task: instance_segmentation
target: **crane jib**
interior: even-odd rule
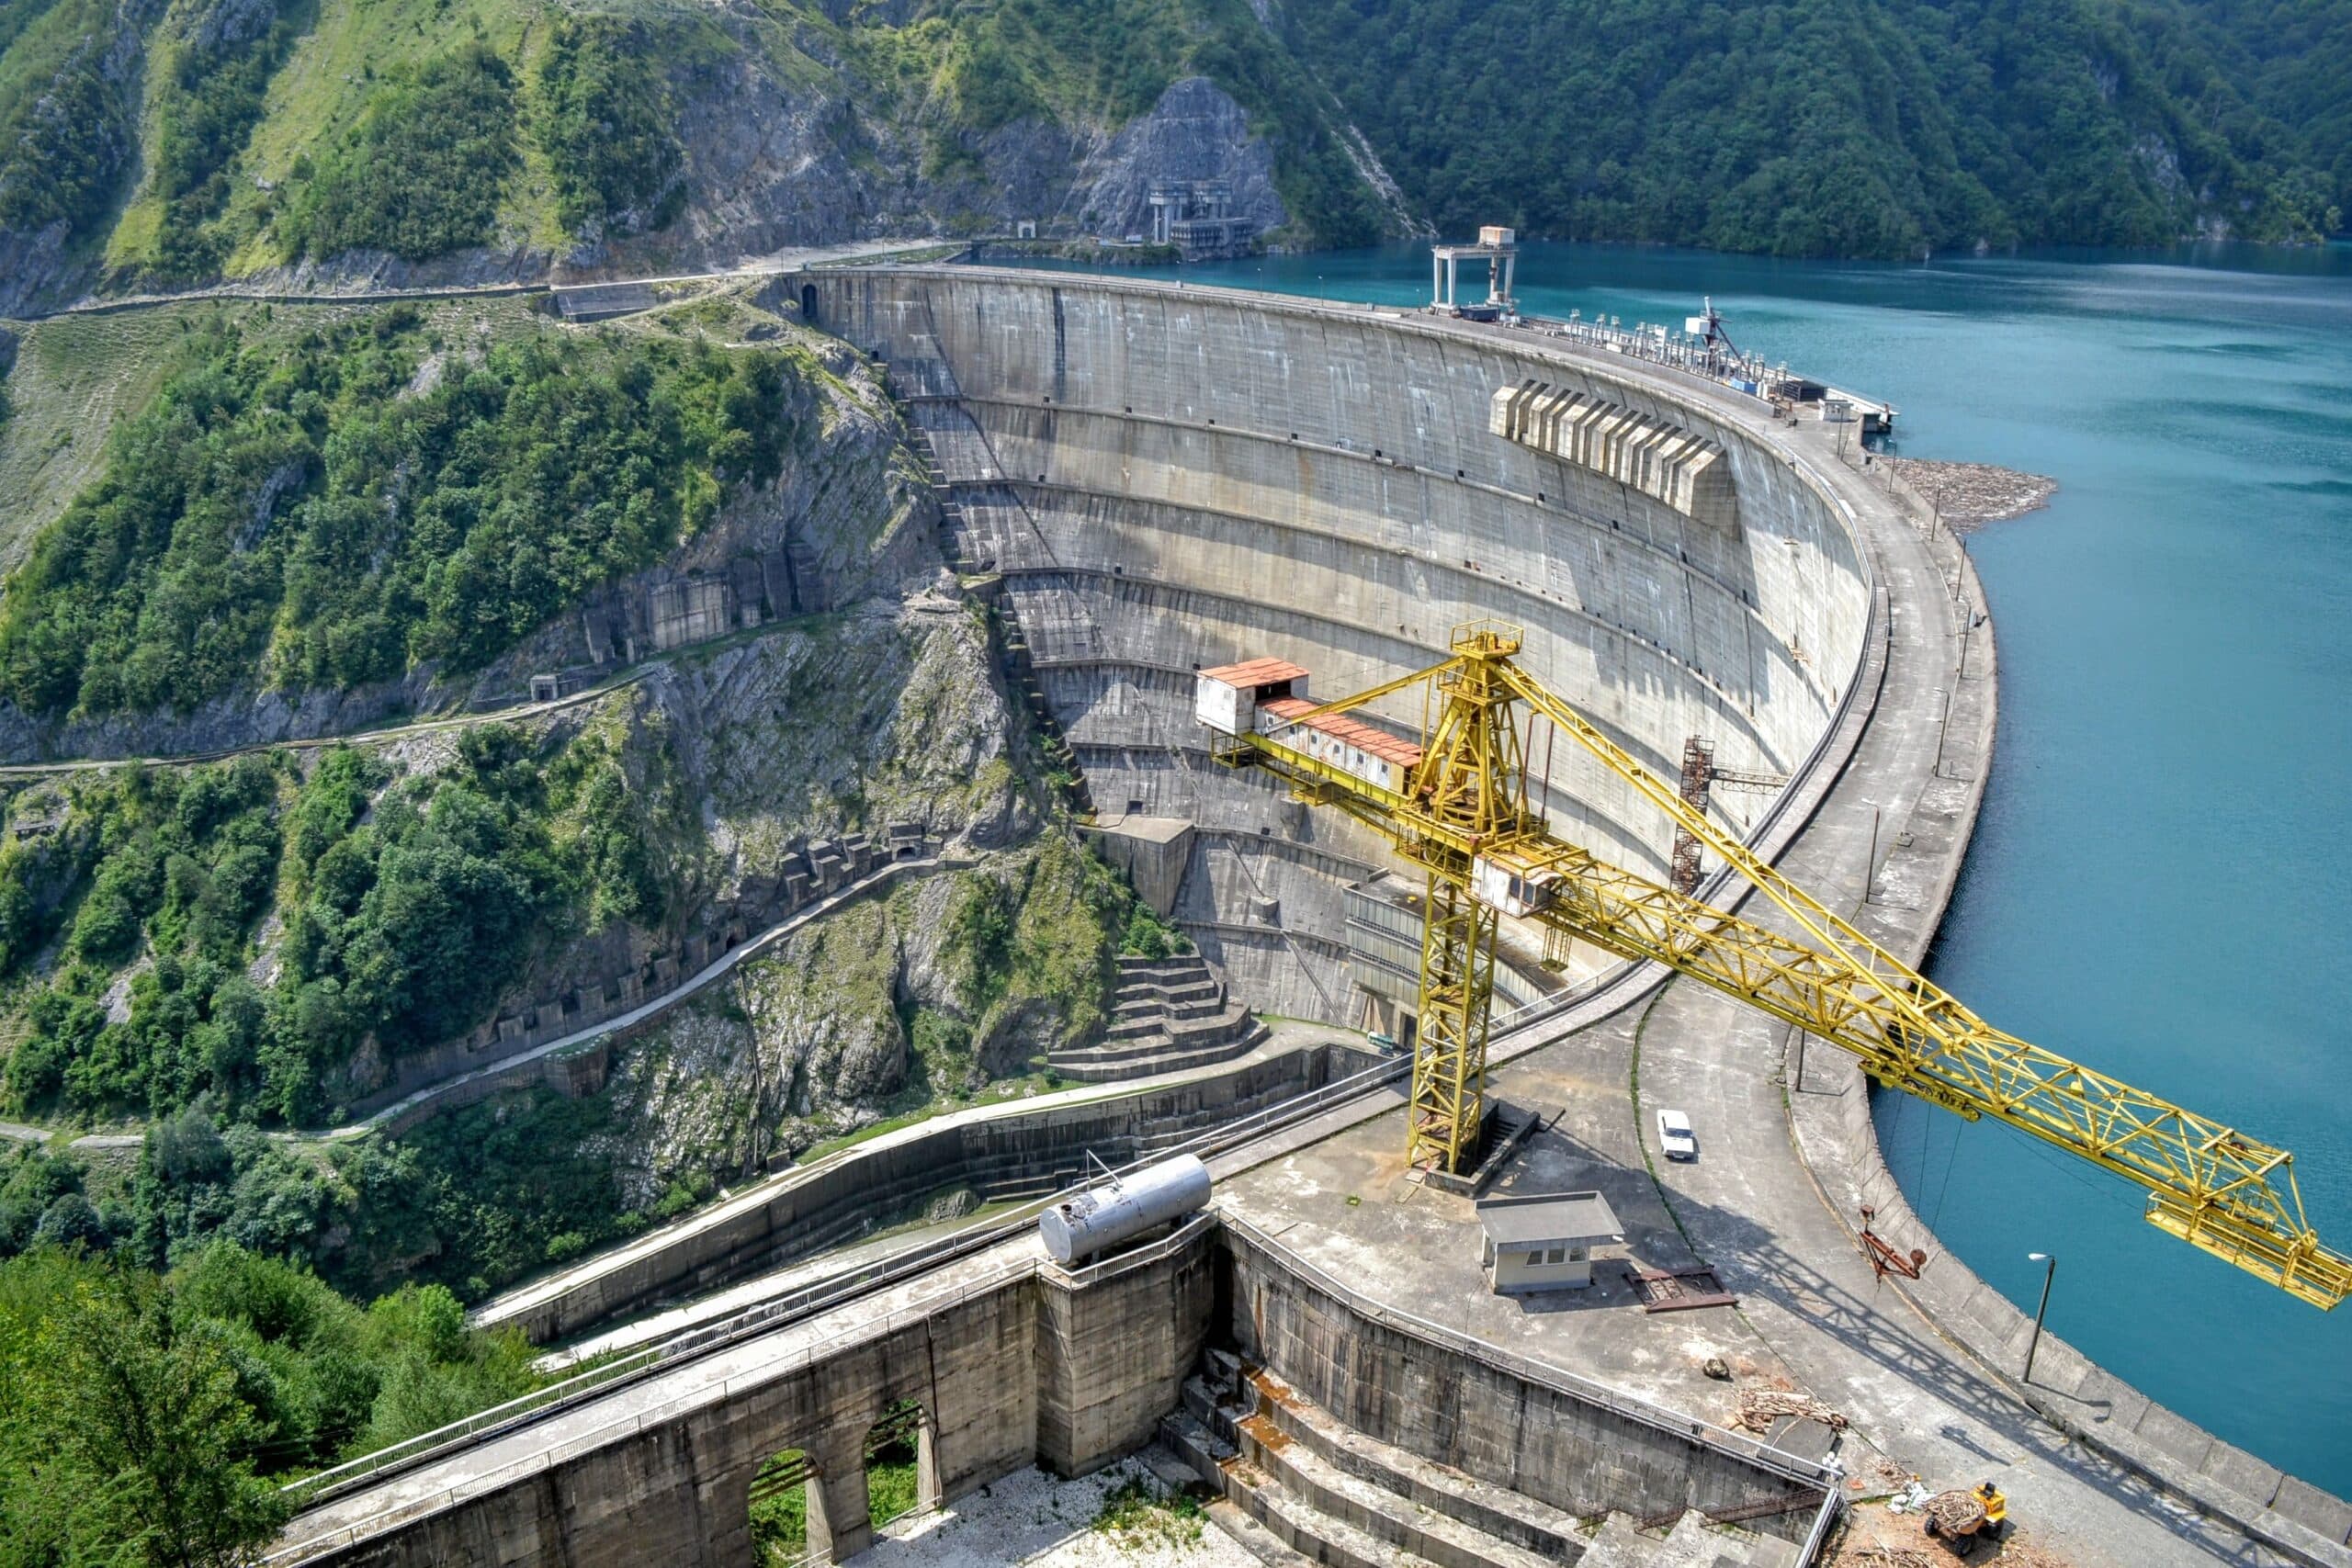
[[[1657,961],[1854,1055],[1871,1081],[1976,1121],[1990,1116],[2151,1191],[2145,1217],[2159,1228],[2324,1309],[2352,1295],[2352,1257],[2324,1246],[2306,1221],[2288,1152],[1995,1029],[1779,873],[1513,661],[1521,643],[1517,627],[1478,621],[1455,628],[1448,660],[1332,702],[1312,703],[1305,670],[1267,660],[1200,671],[1196,716],[1220,738],[1212,750],[1226,764],[1266,766],[1306,803],[1334,807],[1371,828],[1428,875],[1408,1159],[1452,1170],[1474,1151],[1484,1107],[1485,1052],[1497,919],[1523,919],[1628,959]],[[1771,930],[1609,864],[1552,832],[1530,786],[1526,761],[1538,715],[1759,892],[1794,932]],[[1374,703],[1418,692],[1419,729],[1364,717]]]

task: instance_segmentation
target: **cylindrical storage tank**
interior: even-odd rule
[[[1206,1167],[1195,1156],[1182,1154],[1050,1206],[1040,1217],[1040,1233],[1049,1255],[1063,1265],[1082,1261],[1162,1224],[1180,1219],[1206,1206],[1212,1181]]]

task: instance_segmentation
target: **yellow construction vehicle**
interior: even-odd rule
[[[2006,1532],[2007,1522],[2006,1495],[1989,1479],[1972,1490],[1953,1490],[1931,1497],[1922,1506],[1923,1531],[1928,1537],[1948,1541],[1956,1556],[1970,1556],[1979,1541],[1998,1542]]]
[[[2288,1153],[1994,1028],[1778,873],[1518,666],[1519,628],[1484,620],[1455,627],[1446,661],[1333,702],[1311,701],[1306,670],[1269,658],[1198,672],[1195,716],[1212,730],[1220,761],[1266,768],[1304,802],[1331,807],[1365,825],[1427,875],[1407,1155],[1416,1166],[1454,1171],[1474,1151],[1481,1123],[1497,922],[1504,915],[1539,923],[1549,943],[1580,939],[1621,958],[1657,961],[1854,1055],[1871,1079],[1973,1120],[1990,1115],[2150,1190],[2149,1222],[2324,1309],[2352,1294],[2352,1258],[2324,1246],[2306,1221]],[[1611,865],[1553,833],[1529,785],[1529,737],[1539,716],[1766,897],[1793,934],[1767,929]],[[1422,715],[1415,740],[1354,716],[1373,703],[1419,693]]]

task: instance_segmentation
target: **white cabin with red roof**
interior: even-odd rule
[[[1299,666],[1276,659],[1263,658],[1197,671],[1195,714],[1198,722],[1227,736],[1237,736],[1258,731],[1258,710],[1264,703],[1288,698],[1306,698],[1309,673]]]

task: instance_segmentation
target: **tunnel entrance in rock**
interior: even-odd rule
[[[888,1404],[866,1436],[864,1450],[870,1520],[876,1529],[907,1514],[939,1506],[943,1500],[939,1484],[932,1424],[922,1407],[913,1399],[900,1399]]]
[[[812,1502],[821,1508],[816,1472],[804,1450],[789,1448],[768,1460],[756,1473],[750,1487],[750,1529],[757,1568],[785,1568],[806,1561],[809,1555],[808,1523]]]

